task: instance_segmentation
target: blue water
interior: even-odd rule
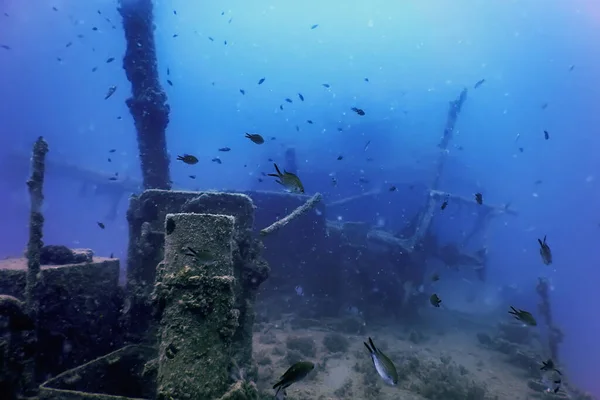
[[[590,0],[552,1],[459,0],[455,1],[238,1],[200,2],[182,0],[155,2],[156,38],[160,75],[171,109],[167,137],[175,186],[193,189],[280,190],[270,178],[258,183],[261,172],[272,173],[270,158],[283,165],[285,148],[296,147],[299,173],[309,194],[320,191],[332,200],[396,182],[415,182],[423,192],[431,178],[448,107],[464,87],[470,88],[450,151],[441,189],[468,197],[479,191],[490,204],[510,203],[520,216],[495,219],[487,239],[490,258],[489,281],[531,288],[532,310],[535,306],[534,288],[538,275],[552,279],[555,320],[567,335],[560,351],[570,379],[577,385],[600,396],[596,365],[600,354],[600,325],[595,298],[599,279],[600,197],[599,79],[600,3]],[[115,1],[3,1],[0,5],[0,44],[10,48],[0,48],[0,156],[5,158],[17,149],[29,149],[35,138],[43,134],[51,147],[48,158],[141,180],[134,126],[124,101],[131,91],[120,62],[126,46]],[[105,198],[79,196],[76,184],[49,177],[46,189],[46,241],[92,248],[99,254],[124,257],[127,235],[125,199],[120,202],[118,218],[101,231],[96,225],[107,211]],[[5,165],[0,172],[0,255],[18,255],[27,238],[27,200],[25,187],[19,184],[27,174],[27,167]],[[421,201],[399,189],[385,206],[369,210],[352,210],[342,217],[348,220],[381,220],[389,224],[404,218],[402,210],[416,207]],[[536,239],[547,235],[555,260],[551,267],[541,264]],[[201,160],[194,167],[174,161],[176,154],[191,153]],[[244,138],[244,132],[259,132],[268,140],[260,147]],[[456,224],[447,213],[439,216],[441,226]],[[103,98],[111,85],[117,85],[117,92],[107,101]],[[361,170],[371,182],[365,186],[356,182]],[[365,110],[365,117],[350,111],[353,106]],[[336,187],[331,185],[331,174],[340,178]],[[227,146],[233,150],[222,154],[216,149]],[[486,80],[478,89],[472,87],[480,78]],[[220,156],[222,165],[210,160]]]

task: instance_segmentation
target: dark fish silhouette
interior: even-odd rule
[[[291,366],[281,377],[279,381],[273,386],[273,389],[276,389],[276,399],[280,390],[284,390],[288,387],[294,383],[299,381],[306,377],[315,367],[312,362],[305,361],[301,361]]]
[[[364,110],[354,107],[352,108],[350,109],[359,115],[362,116],[366,115],[365,114]]]
[[[485,83],[486,80],[484,79],[480,79],[482,80],[477,81],[475,85],[474,84],[474,89],[476,89],[480,87],[483,83]]]
[[[264,84],[264,82],[266,78],[262,78],[258,81],[258,85],[261,85],[263,82]]]
[[[245,137],[249,139],[256,144],[263,144],[264,142],[264,138],[259,134],[251,134],[246,132],[245,135]]]
[[[539,239],[538,238],[538,242],[540,246],[539,252],[544,264],[548,265],[552,264],[553,259],[551,250],[549,246],[546,242],[546,234],[543,239],[543,241]]]
[[[198,158],[192,155],[188,154],[184,154],[183,156],[179,155],[178,157],[177,155],[177,160],[182,161],[187,164],[192,165],[193,165],[199,162]]]

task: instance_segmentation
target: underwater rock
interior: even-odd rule
[[[469,378],[467,369],[453,362],[449,362],[439,364],[434,362],[421,363],[421,367],[418,371],[418,381],[413,382],[410,389],[428,399],[435,400],[441,399],[448,400],[485,400],[488,391],[485,385],[479,383]]]
[[[481,333],[477,333],[477,338],[480,344],[484,346],[489,347],[493,345],[493,341],[490,335],[486,333],[480,332]]]
[[[347,333],[353,335],[361,335],[365,334],[366,330],[365,326],[365,322],[360,318],[352,316],[347,316],[349,317],[342,318],[332,323],[333,329],[340,332]]]
[[[323,344],[328,351],[332,353],[345,352],[348,350],[350,344],[348,339],[344,336],[338,333],[328,333],[323,339]]]
[[[419,331],[412,329],[409,334],[408,340],[415,344],[420,344],[428,340],[428,338],[420,331]]]
[[[520,350],[518,350],[509,356],[508,362],[518,367],[527,371],[530,375],[536,377],[539,373],[539,361],[541,358],[536,354],[532,352],[527,352]]]
[[[529,344],[532,338],[529,330],[527,326],[523,326],[518,324],[503,322],[498,324],[498,337],[506,340],[513,343],[520,344]]]
[[[287,349],[293,351],[297,351],[306,357],[316,357],[316,346],[314,341],[312,338],[306,337],[291,336],[287,338],[286,343]]]
[[[273,344],[277,343],[277,339],[276,335],[272,332],[270,330],[259,336],[259,343],[264,344]]]
[[[40,255],[40,265],[65,265],[92,262],[94,253],[91,249],[69,249],[68,247],[61,245],[46,245],[41,248]]]

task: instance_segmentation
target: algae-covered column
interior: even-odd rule
[[[156,53],[154,37],[153,5],[151,0],[120,0],[120,10],[126,41],[126,53],[123,60],[123,67],[132,86],[132,96],[126,102],[135,123],[142,171],[144,189],[171,189],[171,184],[169,174],[169,161],[166,148],[166,138],[165,131],[168,124],[170,107],[167,103],[167,96],[160,84],[158,77]]]
[[[464,88],[457,99],[449,103],[449,108],[446,122],[442,138],[438,146],[441,150],[436,167],[436,173],[431,189],[437,191],[439,184],[448,153],[448,147],[452,139],[457,118],[461,111],[463,105],[467,98],[468,89]]]
[[[43,231],[44,217],[42,213],[43,199],[43,188],[45,173],[45,159],[46,155],[49,150],[48,143],[40,136],[34,144],[31,162],[31,175],[27,183],[30,196],[30,202],[29,241],[27,247],[27,255],[28,265],[26,283],[26,304],[29,314],[33,315],[37,313],[38,306],[37,301],[37,290],[38,276],[40,272],[40,252],[43,246]]]
[[[235,365],[233,358],[233,337],[238,327],[240,311],[236,308],[234,261],[233,257],[235,226],[235,218],[231,216],[207,214],[183,213],[166,215],[165,257],[158,269],[155,294],[160,310],[159,344],[158,399],[214,399],[227,398],[246,399],[246,394],[255,390],[253,385],[240,380],[230,388],[232,369]],[[232,389],[240,397],[230,397]]]

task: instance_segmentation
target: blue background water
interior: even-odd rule
[[[309,193],[320,190],[333,199],[392,182],[415,182],[425,188],[430,180],[449,103],[465,86],[470,88],[451,148],[442,189],[466,196],[481,190],[487,203],[510,203],[520,217],[496,220],[489,235],[490,281],[531,288],[532,310],[535,302],[534,287],[537,276],[550,277],[555,289],[552,295],[555,318],[567,335],[561,351],[573,382],[600,395],[596,365],[600,352],[600,327],[595,298],[600,262],[597,246],[600,234],[598,138],[600,85],[596,75],[600,67],[600,4],[591,0],[555,1],[328,1],[241,1],[197,2],[180,0],[156,2],[156,36],[160,75],[172,108],[168,134],[169,154],[194,153],[201,161],[195,166],[172,162],[172,179],[182,188],[279,189],[268,179],[259,184],[260,172],[272,172],[271,158],[282,165],[286,146],[297,148],[299,172]],[[49,158],[140,180],[134,127],[124,101],[130,88],[120,64],[126,44],[114,1],[4,1],[0,6],[0,42],[11,50],[0,48],[0,158],[20,148],[28,149],[37,136],[44,135],[51,147]],[[106,199],[79,196],[77,185],[49,176],[46,189],[46,242],[94,248],[97,254],[123,256],[127,238],[124,200],[118,218],[101,231],[96,224],[106,212]],[[0,254],[13,255],[21,253],[27,236],[26,167],[3,165],[0,175]],[[391,194],[389,206],[342,216],[349,220],[378,218],[391,221],[423,201],[402,190]],[[541,264],[535,239],[547,234],[556,259],[551,268]],[[243,137],[245,131],[263,133],[268,143],[258,147]],[[366,188],[355,179],[362,170],[371,183]],[[109,86],[119,87],[113,98],[103,100]],[[356,106],[367,111],[363,118],[349,110]],[[331,173],[340,177],[337,188],[329,184]],[[441,223],[456,224],[448,215],[440,215]],[[111,148],[117,149],[110,164],[106,162]],[[473,84],[484,77],[486,82],[474,91]],[[216,151],[225,145],[233,149],[228,154]],[[543,130],[550,132],[550,140],[544,140]],[[211,162],[218,155],[224,164]]]

